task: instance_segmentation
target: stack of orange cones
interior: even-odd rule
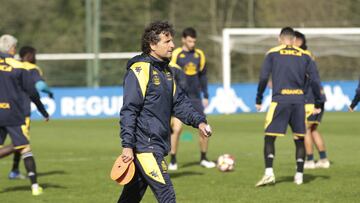
[[[133,161],[130,161],[126,163],[124,162],[121,156],[119,156],[116,160],[112,168],[110,176],[112,180],[116,181],[118,184],[123,185],[124,185],[130,182],[134,176],[135,172],[135,165]]]

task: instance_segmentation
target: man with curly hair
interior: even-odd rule
[[[178,118],[184,123],[200,130],[202,136],[208,138],[212,132],[207,124],[205,116],[196,111],[183,91],[176,85],[172,71],[169,65],[171,55],[174,48],[173,35],[174,37],[174,31],[171,25],[166,22],[153,22],[145,30],[142,39],[142,54],[134,57],[128,61],[126,74],[123,83],[124,93],[123,106],[120,113],[121,121],[120,120],[122,144],[123,149],[122,154],[122,160],[126,163],[134,161],[135,167],[135,174],[131,181],[124,186],[123,190],[118,202],[123,203],[127,203],[140,202],[149,185],[159,203],[171,203],[176,202],[174,189],[169,176],[164,158],[170,150],[170,120],[172,115]]]

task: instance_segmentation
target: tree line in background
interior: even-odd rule
[[[252,0],[203,0],[199,1],[189,0],[101,0],[100,48],[101,52],[131,52],[140,50],[140,38],[145,26],[155,20],[168,20],[174,25],[177,32],[176,39],[176,45],[180,45],[181,30],[190,25],[198,30],[198,47],[204,49],[207,59],[208,75],[210,82],[221,83],[221,43],[213,39],[220,36],[224,27],[281,27],[285,26],[302,27],[360,27],[360,0]],[[86,51],[85,28],[85,0],[53,0],[49,1],[41,0],[14,0],[3,2],[0,8],[2,14],[0,24],[0,34],[9,33],[19,38],[19,46],[26,45],[32,45],[37,48],[39,53],[77,53]],[[50,62],[40,61],[40,66],[44,69],[46,77],[51,85],[62,86],[82,86],[86,84],[86,61],[62,61]],[[354,72],[359,73],[360,59],[343,57],[334,61],[329,57],[325,57],[318,62],[322,78],[326,80],[339,79],[354,79],[358,77]],[[263,55],[254,55],[234,54],[232,65],[233,82],[256,82],[262,60]],[[101,85],[121,85],[126,62],[122,60],[102,60],[101,65]],[[340,72],[337,67],[344,67]]]

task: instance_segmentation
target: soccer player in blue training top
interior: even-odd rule
[[[264,154],[265,164],[265,174],[261,180],[256,184],[256,187],[275,183],[275,176],[273,170],[273,160],[275,156],[275,141],[276,137],[285,135],[288,123],[291,126],[294,138],[296,149],[296,162],[297,166],[294,178],[294,182],[299,185],[303,183],[303,175],[305,155],[304,138],[306,132],[305,121],[305,98],[304,93],[305,89],[306,75],[310,78],[315,97],[315,105],[314,114],[320,113],[320,83],[315,63],[305,51],[300,48],[293,46],[295,35],[294,30],[289,27],[285,27],[280,31],[279,41],[281,45],[270,49],[266,55],[261,71],[256,98],[256,109],[260,111],[264,92],[271,73],[273,90],[272,93],[272,101],[267,114],[265,124]]]
[[[350,106],[349,107],[349,111],[352,112],[353,112],[355,107],[356,107],[360,100],[360,79],[359,77],[359,82],[358,86],[356,90],[356,93],[354,97]]]
[[[1,157],[8,155],[15,150],[20,152],[31,183],[32,194],[36,196],[42,194],[42,188],[38,185],[37,180],[36,167],[34,158],[30,146],[27,134],[27,129],[22,127],[25,123],[25,116],[22,101],[24,97],[23,94],[26,93],[31,100],[37,107],[40,112],[45,118],[47,122],[49,116],[40,100],[40,97],[35,87],[35,85],[29,71],[27,71],[22,62],[13,59],[13,55],[15,54],[17,39],[10,35],[4,35],[0,37],[0,135],[9,134],[12,141],[12,146],[3,147],[0,151]]]
[[[53,94],[43,78],[43,74],[41,69],[36,65],[36,49],[30,46],[25,46],[20,49],[19,53],[21,60],[23,63],[25,68],[29,71],[32,78],[35,84],[36,89],[40,92],[47,93],[50,98],[53,98]],[[9,179],[23,179],[24,177],[19,170],[19,164],[21,156],[20,151],[15,151],[14,154],[12,170],[9,174]],[[28,95],[24,94],[23,102],[24,106],[24,112],[26,116],[25,121],[25,125],[21,127],[28,132],[29,132],[30,128],[31,101]],[[4,135],[0,135],[0,140],[6,139]]]
[[[320,125],[324,112],[324,106],[326,101],[326,97],[324,93],[322,86],[321,89],[321,113],[314,115],[312,114],[314,107],[314,97],[312,89],[310,85],[307,85],[307,88],[305,96],[305,104],[306,102],[305,108],[307,120],[307,132],[305,138],[305,143],[306,155],[307,159],[305,162],[304,167],[305,169],[324,168],[330,168],[330,163],[327,157],[325,143],[323,138],[318,130],[318,126]],[[311,56],[314,61],[315,59],[312,54],[307,48],[306,40],[305,35],[300,32],[295,31],[295,35],[296,39],[295,38],[294,46],[300,47],[302,49],[306,52]],[[318,150],[320,159],[315,163],[314,159],[313,150],[313,142]]]
[[[186,124],[198,128],[201,132],[201,136],[208,137],[211,133],[210,127],[207,124],[206,117],[195,110],[183,91],[180,89],[174,81],[172,71],[169,67],[170,58],[174,47],[173,39],[174,33],[173,27],[166,22],[153,22],[145,30],[142,39],[142,54],[135,57],[128,61],[127,70],[123,83],[124,93],[123,106],[120,113],[120,118],[121,134],[123,151],[121,155],[125,163],[133,160],[136,168],[134,177],[129,183],[124,186],[123,190],[118,202],[123,203],[127,203],[140,202],[149,185],[159,203],[171,203],[176,202],[174,189],[169,176],[164,158],[170,150],[170,119],[172,115],[176,117]]]
[[[208,107],[208,92],[206,72],[206,61],[205,57],[204,52],[196,47],[196,42],[197,34],[194,28],[189,27],[183,30],[182,37],[182,46],[174,50],[171,61],[172,64],[176,64],[181,67],[185,74],[185,87],[183,87],[189,97],[192,104],[197,111],[204,116],[204,107]],[[171,150],[170,155],[171,155],[169,167],[169,170],[177,170],[178,167],[176,157],[179,139],[182,129],[182,124],[180,120],[173,118],[172,121]],[[215,163],[208,160],[206,155],[208,150],[208,139],[201,136],[199,136],[200,154],[200,165],[206,168],[211,168],[215,167]]]

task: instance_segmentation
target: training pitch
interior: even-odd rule
[[[295,172],[295,147],[289,129],[286,137],[277,139],[274,167],[277,182],[275,186],[269,186],[261,188],[254,188],[255,183],[263,176],[263,130],[265,114],[247,114],[223,116],[209,116],[208,120],[214,130],[214,134],[211,138],[208,157],[214,160],[220,155],[226,153],[234,155],[236,159],[235,171],[226,173],[220,172],[216,169],[204,169],[197,165],[200,157],[198,143],[197,130],[188,127],[183,130],[185,135],[181,140],[178,156],[179,170],[174,172],[170,172],[177,196],[177,202],[183,203],[218,202],[353,202],[358,202],[360,197],[360,180],[359,176],[360,168],[360,127],[359,123],[360,113],[330,113],[326,112],[320,130],[325,140],[329,158],[332,164],[330,169],[324,169],[306,170],[304,176],[304,184],[299,186],[293,184],[293,176]],[[113,162],[121,152],[118,119],[106,119],[104,120],[53,120],[48,123],[37,121],[32,122],[31,131],[31,140],[39,174],[38,181],[44,188],[44,194],[37,197],[31,196],[29,180],[8,180],[7,176],[12,164],[12,155],[0,161],[0,202],[4,203],[33,202],[44,202],[105,203],[116,202],[122,189],[110,179],[109,175]],[[149,187],[142,202],[156,202]],[[21,172],[26,172],[22,163],[20,164]],[[317,151],[314,157],[318,158]]]

